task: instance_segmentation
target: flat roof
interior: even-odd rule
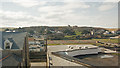
[[[77,58],[86,63],[93,66],[118,66],[118,62],[119,58],[118,60],[118,55],[108,54],[97,54],[99,55],[95,54],[97,55],[93,54],[95,55],[88,55],[78,56],[74,57]]]

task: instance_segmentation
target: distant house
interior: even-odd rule
[[[106,31],[102,34],[111,34],[111,32],[107,31]]]
[[[30,45],[34,45],[35,43],[35,39],[33,38],[28,38],[28,44]]]
[[[118,34],[120,34],[120,30],[119,30],[115,32]]]
[[[57,33],[62,34],[64,32],[58,31],[57,32]]]
[[[105,30],[101,29],[96,31],[95,30],[95,34],[101,34],[106,33]]]
[[[17,32],[14,30],[8,30],[10,29],[7,30],[6,28],[5,32]]]
[[[41,35],[41,38],[28,38],[29,43],[30,47],[29,45],[29,50],[30,60],[33,61],[46,62],[47,62],[46,58],[47,60],[47,46],[45,38],[44,39]]]
[[[94,35],[94,31],[89,32],[92,34],[90,35]]]
[[[3,68],[6,67],[4,68],[8,67],[8,68],[13,66],[15,68],[22,67],[20,68],[25,67],[23,68],[29,67],[29,51],[27,37],[27,33],[25,32],[20,33],[22,32],[0,32],[0,40],[1,38],[0,43],[1,43],[0,46],[1,49],[0,52],[2,52],[2,57],[0,57],[0,63],[2,63],[2,68]]]
[[[50,32],[55,33],[55,31],[51,30],[50,31]]]
[[[111,31],[112,34],[117,34],[117,31]]]
[[[109,38],[112,39],[119,39],[120,38],[120,34],[119,36],[111,37]]]

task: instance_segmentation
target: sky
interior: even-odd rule
[[[117,28],[118,26],[118,0],[0,0],[0,27],[21,27],[38,26],[65,26],[69,25],[74,26],[76,25],[79,26],[98,27],[111,28]]]

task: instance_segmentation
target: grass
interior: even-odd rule
[[[91,39],[94,40],[103,42],[114,43],[119,43],[120,39]]]
[[[108,45],[98,43],[95,43],[91,45],[100,46],[104,46],[108,47]]]
[[[78,45],[83,44],[90,44],[98,46],[101,45],[102,46],[106,46],[104,44],[96,43],[98,44],[94,43],[87,42],[81,43],[70,43],[63,41],[66,43],[56,43],[61,41],[58,41],[55,43],[56,42],[48,44],[49,45],[76,45],[80,44]],[[98,41],[111,43],[118,43],[118,39],[91,39],[94,41]],[[66,37],[70,37],[72,36],[68,36]],[[120,40],[120,39],[119,38],[119,40]]]
[[[66,35],[65,37],[69,38],[73,36]]]
[[[116,55],[120,56],[120,53],[111,53],[112,55]]]
[[[81,37],[82,33],[83,32],[76,31],[75,30],[76,35],[80,35]]]
[[[84,44],[91,44],[95,43],[95,41],[89,40],[48,40],[47,44],[48,42],[48,45],[71,45]]]
[[[82,36],[82,32],[76,31],[75,32],[76,35],[67,35],[64,37],[68,38],[75,37],[79,35],[80,36]]]
[[[69,38],[76,37],[78,35],[67,35],[64,37]]]
[[[48,44],[48,46],[57,45],[82,45],[89,44],[93,44],[91,43],[67,43],[63,44]]]

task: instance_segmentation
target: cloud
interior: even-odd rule
[[[46,1],[33,0],[12,0],[12,2],[24,7],[31,7],[39,5],[43,5],[46,4]]]
[[[111,26],[115,25],[109,25],[109,23],[116,23],[116,18],[114,14],[116,14],[111,12],[108,13],[106,12],[109,12],[105,10],[109,10],[113,8],[107,8],[112,6],[113,5],[114,7],[114,4],[111,4],[104,3],[98,8],[98,7],[92,7],[91,3],[79,2],[71,2],[67,1],[59,2],[41,2],[43,1],[38,2],[38,0],[26,0],[24,1],[18,0],[22,2],[13,2],[17,4],[10,3],[12,4],[13,7],[15,4],[15,7],[13,8],[6,8],[2,10],[0,8],[0,22],[1,20],[0,24],[2,24],[2,26],[12,26],[16,27],[34,26],[47,26],[52,25],[50,26],[57,25],[57,26],[64,25],[69,25],[67,24],[74,25],[89,25],[93,26],[98,25],[105,26],[102,24],[107,23],[108,28],[110,26]],[[105,13],[97,11],[96,10],[95,12],[96,8],[101,11],[105,11]],[[95,6],[99,6],[99,4],[97,3],[93,3]],[[17,5],[16,7],[16,4],[21,5],[18,7]],[[107,13],[108,14],[105,18],[105,15]],[[26,9],[22,7],[26,7],[28,9]],[[44,4],[40,4],[40,2],[43,3]],[[29,3],[33,2],[32,3],[32,4]],[[15,10],[12,9],[16,8],[15,9]],[[113,16],[113,18],[110,17]],[[31,9],[32,6],[32,11]],[[103,13],[104,15],[102,15]],[[10,4],[9,5],[10,7]],[[108,7],[105,7],[106,6]],[[23,10],[25,11],[22,11]]]
[[[29,18],[33,16],[27,14],[27,13],[21,11],[17,12],[11,11],[6,11],[0,10],[0,15],[3,19],[4,18],[17,19],[23,19],[21,18],[25,19],[23,18]]]
[[[32,22],[32,20],[34,17],[24,12],[19,11],[19,12],[10,11],[6,11],[0,10],[0,21],[3,21],[1,22],[0,23],[1,25],[2,23],[1,27],[4,26],[14,26],[14,27],[19,25],[19,26],[23,25],[24,27],[23,23],[24,22],[29,22],[27,24],[31,22]],[[25,24],[27,23],[24,23]]]
[[[45,12],[54,11],[58,11],[63,10],[61,11],[68,10],[73,10],[79,8],[79,9],[82,8],[87,8],[91,7],[83,2],[62,2],[65,4],[61,5],[57,6],[58,5],[54,6],[50,5],[48,6],[43,6],[38,9],[41,13],[41,11]]]
[[[119,2],[120,0],[104,0],[104,2]]]
[[[72,9],[77,8],[81,9],[79,8],[89,8],[91,6],[84,3],[86,2],[65,2],[64,8],[65,6],[66,10],[67,8]]]
[[[85,9],[90,8],[90,5],[88,5],[83,2],[62,2],[62,5],[54,5],[42,6],[38,8],[38,10],[41,14],[41,16],[47,20],[49,22],[59,24],[66,24],[64,23],[69,24],[67,23],[72,20],[75,21],[75,20],[78,21],[81,17],[81,19],[85,18],[81,16],[85,16],[83,15],[79,16],[81,15],[77,15],[77,13],[75,13],[77,9]],[[71,20],[70,19],[71,17]]]
[[[43,17],[50,17],[48,18],[52,17],[56,17],[56,18],[67,14],[71,14],[75,12],[77,8],[78,9],[86,9],[90,7],[90,5],[88,5],[83,2],[63,2],[63,5],[57,5],[53,6],[51,5],[47,6],[43,6],[39,8],[38,9],[38,10],[41,14]]]
[[[47,25],[52,22],[55,22],[55,19],[48,19],[45,17],[39,16],[35,16],[28,14],[30,13],[20,11],[18,12],[12,11],[8,11],[0,10],[0,22],[1,20],[0,25],[1,23],[0,27],[9,27],[7,26],[17,27],[21,26],[22,27],[31,26],[35,25],[33,26],[38,26],[39,24],[43,25]]]
[[[103,11],[111,10],[112,9],[116,6],[118,5],[115,3],[108,3],[110,4],[103,3],[98,9],[98,10]]]

